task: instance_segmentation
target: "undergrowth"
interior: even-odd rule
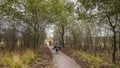
[[[36,54],[32,51],[31,50],[27,50],[24,54],[20,55],[21,54],[16,54],[12,53],[14,54],[5,53],[0,59],[0,67],[2,67],[7,68],[5,67],[14,68],[30,68],[29,65],[31,62],[32,61],[36,58]]]
[[[109,57],[105,56],[93,55],[88,53],[76,50],[68,48],[64,48],[63,51],[64,53],[68,55],[72,58],[79,64],[83,67],[81,68],[120,68],[119,65],[120,64],[113,64],[111,58],[112,57],[107,56]]]
[[[82,57],[82,61],[88,63],[88,68],[119,68],[119,67],[111,62],[111,60],[109,60],[109,62],[104,59],[104,57],[97,56],[88,54],[84,52],[76,51],[74,51],[73,55],[79,55],[80,60]],[[109,57],[108,56],[108,58],[109,58]]]

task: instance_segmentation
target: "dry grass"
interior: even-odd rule
[[[71,49],[66,48],[62,50],[64,51],[63,52],[70,56],[72,58],[77,62],[78,62],[78,65],[79,63],[82,67],[83,68],[120,68],[119,65],[120,64],[114,64],[111,62],[111,58],[109,57],[105,58],[105,57],[96,56],[89,54],[85,52],[78,51]],[[107,59],[107,60],[106,61],[106,59]],[[109,60],[108,61],[108,59],[109,59]]]
[[[30,49],[32,50],[29,49],[25,50],[16,50],[12,52],[10,52],[6,50],[0,52],[0,68],[44,68],[42,67],[49,68],[54,68],[54,64],[52,62],[52,55],[48,48],[46,46],[42,46],[34,50]]]
[[[29,63],[35,59],[36,57],[35,53],[34,52],[30,50],[25,50],[27,51],[23,54],[17,54],[12,52],[12,53],[6,51],[1,57],[0,60],[0,67],[7,68],[5,67],[14,68],[29,68]]]

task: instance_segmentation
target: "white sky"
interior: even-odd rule
[[[75,3],[77,0],[69,0]]]
[[[47,35],[48,36],[49,36],[53,37],[54,31],[54,29],[55,25],[48,25],[46,29],[45,28]]]

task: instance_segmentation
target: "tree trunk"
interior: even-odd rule
[[[61,37],[61,41],[63,48],[64,46],[64,34],[62,34]]]
[[[119,52],[120,50],[120,31],[119,33]]]
[[[36,44],[36,38],[37,28],[36,30],[37,23],[35,23],[34,30],[34,46],[33,44],[34,50],[37,45]]]
[[[114,28],[114,34],[113,38],[114,40],[113,49],[112,60],[113,58],[113,63],[115,63],[116,53],[116,33]]]
[[[61,39],[61,43],[64,48],[64,25],[62,28]]]
[[[108,13],[106,13],[106,15],[108,19],[108,21],[111,27],[114,34],[113,37],[113,48],[112,59],[113,63],[115,63],[116,53],[116,30],[115,32],[116,26],[112,24],[110,17]],[[118,15],[116,13],[116,22],[114,23],[117,23]]]

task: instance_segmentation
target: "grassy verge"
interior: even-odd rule
[[[32,50],[28,49],[23,51],[21,51],[23,53],[20,53],[20,50],[19,52],[13,52],[3,51],[0,55],[0,68],[45,68],[43,67],[48,68],[54,68],[54,65],[52,63],[52,55],[48,48],[44,46],[40,46],[42,47],[35,49],[37,50]]]
[[[77,62],[78,62],[78,65],[79,63],[82,67],[83,68],[120,68],[119,65],[116,65],[111,62],[110,57],[106,58],[110,60],[109,61],[104,58],[105,57],[96,56],[83,52],[78,51],[66,48],[62,50],[64,51],[63,52],[70,56],[72,58]]]
[[[20,54],[11,53],[5,52],[5,54],[1,56],[0,61],[0,67],[7,68],[5,67],[14,68],[29,68],[29,62],[30,64],[32,60],[33,61],[36,57],[36,54],[32,51],[31,50],[27,50],[25,53],[20,55]]]

